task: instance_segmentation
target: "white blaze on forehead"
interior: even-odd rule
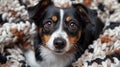
[[[64,12],[61,8],[60,10],[60,22],[59,31],[63,30],[62,29],[63,21]]]
[[[54,43],[53,45],[54,39],[59,37],[65,39],[67,43],[68,46],[69,42],[67,38],[68,38],[68,37],[67,33],[63,30],[63,24],[64,20],[63,22],[64,10],[62,9],[60,9],[60,21],[59,28],[54,32],[53,33],[50,38],[48,42],[47,43],[47,47],[48,47],[53,50],[54,50]],[[68,48],[68,47],[69,46],[65,47]]]

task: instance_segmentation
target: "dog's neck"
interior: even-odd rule
[[[30,50],[26,52],[25,51],[25,56],[28,64],[33,67],[65,67],[70,65],[75,58],[74,59],[74,54],[63,54],[65,55],[56,54],[51,51],[45,47],[43,46],[42,46],[38,49],[40,52],[40,56],[42,57],[42,61],[37,59],[35,56],[35,55],[34,51]]]
[[[74,55],[73,54],[69,55],[65,54],[65,55],[56,54],[51,51],[48,49],[42,46],[40,48],[41,54],[40,54],[43,59],[39,64],[43,67],[65,67],[71,63],[74,58]]]

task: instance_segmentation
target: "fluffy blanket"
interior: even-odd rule
[[[41,0],[0,0],[0,40],[0,67],[30,67],[25,58],[24,53],[28,50],[34,50],[33,43],[34,39],[34,35],[37,31],[36,32],[36,27],[32,20],[29,19],[29,16],[27,11],[27,7],[30,7],[35,5]],[[103,30],[103,32],[98,39],[94,41],[80,58],[74,63],[73,64],[74,67],[114,67],[119,67],[120,65],[120,26],[118,25],[120,21],[120,0],[70,0],[75,2],[76,3],[80,2],[82,3],[89,7],[90,9],[94,9],[98,13],[98,17],[105,23],[105,27]],[[111,24],[112,23],[110,22],[118,24],[116,25],[118,26],[113,29],[107,29],[105,28]]]

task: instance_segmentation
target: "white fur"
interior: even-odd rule
[[[44,61],[40,62],[40,66],[43,67],[64,67],[72,62],[73,57],[74,58],[73,54],[69,55],[71,54],[66,55],[68,54],[60,55],[54,54],[53,52],[46,48],[42,46],[41,47],[41,54],[40,55],[42,56],[43,60]]]
[[[32,67],[40,67],[40,66],[36,60],[35,56],[35,52],[33,50],[29,50],[24,53],[24,54],[26,58],[28,64]]]

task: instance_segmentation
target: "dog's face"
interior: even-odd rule
[[[49,7],[45,9],[44,14],[43,12],[44,18],[43,17],[42,22],[37,22],[40,23],[39,30],[39,34],[42,40],[44,46],[49,49],[53,51],[54,52],[58,53],[62,53],[71,52],[73,50],[75,50],[75,45],[80,38],[81,37],[82,27],[82,19],[81,21],[79,16],[80,15],[76,13],[78,13],[76,9],[73,7],[68,8],[64,9],[61,9],[56,7],[52,5],[50,6]],[[77,18],[78,16],[79,18]]]
[[[70,7],[66,8],[59,8],[54,5],[55,4],[51,4],[46,6],[44,5],[43,9],[40,5],[42,11],[39,11],[39,9],[37,14],[36,12],[37,18],[36,20],[35,18],[35,22],[38,27],[38,30],[39,36],[42,41],[44,47],[55,53],[59,54],[70,53],[76,51],[77,48],[75,47],[77,46],[76,43],[80,40],[82,35],[81,35],[85,24],[87,23],[85,22],[89,22],[89,19],[86,18],[86,21],[85,19],[86,15],[85,14],[81,14],[79,9],[77,9],[82,7],[76,7],[71,5]],[[36,17],[35,15],[34,17]]]

